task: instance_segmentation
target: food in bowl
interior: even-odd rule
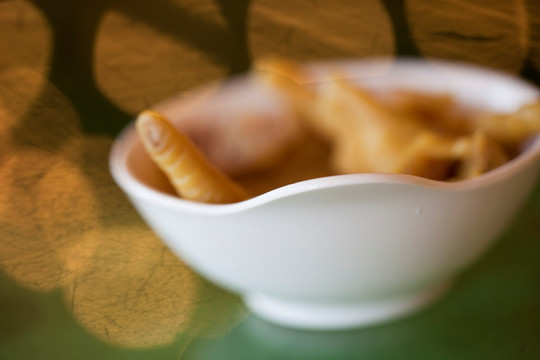
[[[212,203],[230,203],[247,199],[247,194],[243,189],[211,164],[192,143],[186,136],[179,132],[159,113],[152,111],[144,111],[137,117],[137,129],[143,144],[148,153],[158,166],[164,172],[179,195],[188,200]]]
[[[189,200],[213,203],[229,203],[248,199],[247,191],[224,173],[238,171],[245,175],[263,169],[279,171],[278,161],[297,149],[290,143],[299,143],[299,139],[308,129],[321,140],[327,142],[331,150],[330,168],[337,174],[366,173],[396,173],[413,175],[441,181],[455,181],[473,178],[503,165],[519,153],[520,146],[540,131],[540,101],[529,102],[512,113],[502,114],[458,104],[451,94],[432,94],[400,89],[370,92],[335,72],[327,81],[311,84],[300,65],[280,59],[260,61],[251,76],[282,98],[286,114],[280,122],[287,132],[267,132],[264,141],[266,148],[260,151],[257,146],[239,146],[233,157],[220,156],[219,149],[212,142],[199,139],[199,143],[210,148],[216,163],[212,164],[181,131],[174,128],[163,115],[153,111],[146,111],[140,114],[137,123],[138,133],[150,156],[167,176],[179,195]],[[222,137],[240,144],[249,140],[250,132],[232,139],[227,128],[220,128],[226,134]],[[234,158],[246,159],[246,153],[252,153],[252,161],[233,167]],[[260,123],[257,115],[253,114],[248,129]],[[230,124],[250,122],[244,118],[228,120]],[[218,126],[219,120],[207,121],[207,127]],[[221,137],[214,129],[210,129],[216,140]]]
[[[474,177],[500,166],[516,155],[521,144],[540,132],[540,102],[536,101],[524,105],[517,111],[503,115],[457,103],[451,94],[432,94],[400,89],[369,92],[338,73],[332,74],[329,80],[312,85],[303,73],[303,68],[291,62],[279,59],[261,61],[258,65],[260,81],[280,93],[305,123],[331,142],[333,149],[333,164],[338,173],[398,173],[414,175],[436,180],[461,180]]]

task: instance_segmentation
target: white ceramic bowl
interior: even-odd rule
[[[382,322],[408,314],[425,306],[445,292],[455,276],[480,257],[497,239],[516,215],[535,184],[540,166],[540,141],[532,142],[520,156],[503,166],[480,177],[456,183],[438,182],[407,175],[363,174],[333,176],[294,183],[242,202],[228,205],[214,205],[189,202],[161,191],[164,185],[143,151],[133,126],[129,125],[114,143],[110,157],[110,167],[114,178],[150,226],[179,257],[212,282],[241,295],[250,309],[262,317],[281,325],[312,329],[340,329]],[[444,62],[407,60],[385,61],[358,61],[320,64],[312,67],[322,80],[328,68],[338,67],[364,85],[382,88],[404,87],[427,91],[451,91],[460,101],[499,111],[512,111],[522,104],[538,98],[539,90],[522,80],[496,72],[467,65]],[[193,100],[188,97],[185,104],[193,104]],[[204,101],[194,101],[205,107]]]

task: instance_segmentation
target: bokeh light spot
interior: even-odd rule
[[[423,56],[428,57],[465,61],[513,73],[519,72],[523,65],[528,49],[528,22],[524,0],[500,1],[481,0],[473,2],[465,0],[437,0],[433,1],[411,0],[406,2],[407,18],[415,41]]]
[[[251,53],[254,58],[265,56],[280,56],[299,61],[329,58],[340,58],[358,56],[390,56],[394,54],[394,39],[391,22],[380,0],[343,0],[330,2],[295,0],[290,1],[254,0],[251,6],[248,35]]]
[[[95,60],[95,71],[98,86],[112,102],[126,112],[134,114],[173,94],[187,90],[201,83],[223,77],[227,72],[227,66],[215,62],[211,55],[175,38],[173,34],[162,32],[142,21],[134,19],[119,11],[111,10],[104,15],[96,40]],[[208,22],[215,23],[215,27],[224,31],[226,30],[213,16]],[[187,31],[179,21],[177,32]],[[211,12],[205,11],[200,15],[196,10],[193,16],[202,16]],[[200,9],[208,1],[203,1],[194,9]],[[159,24],[159,19],[150,20]]]
[[[51,28],[40,11],[28,1],[18,0],[0,1],[0,54],[0,72],[4,71],[14,66],[27,67],[43,75],[48,69],[51,50]]]

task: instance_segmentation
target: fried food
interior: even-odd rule
[[[290,104],[298,117],[302,118],[305,117],[313,119],[313,107],[318,97],[315,89],[302,85],[309,81],[309,77],[305,74],[300,66],[293,62],[278,58],[267,58],[256,62],[255,65],[253,75],[257,82],[262,83],[266,88],[277,90],[278,94],[285,95],[285,102]]]
[[[150,157],[166,175],[177,192],[183,198],[199,202],[226,203],[241,201],[248,198],[247,192],[225,173],[233,174],[253,192],[260,193],[260,189],[252,185],[259,182],[279,186],[313,177],[347,173],[396,173],[413,175],[441,181],[455,181],[473,178],[503,165],[519,152],[520,146],[530,138],[540,133],[540,101],[525,105],[513,113],[499,114],[459,105],[451,94],[427,94],[400,89],[384,92],[368,90],[339,73],[330,74],[325,81],[314,82],[309,72],[295,63],[279,59],[268,59],[257,63],[251,75],[255,82],[282,99],[283,111],[243,107],[250,97],[245,94],[236,103],[226,96],[219,98],[229,111],[211,111],[195,114],[192,119],[184,114],[175,119],[176,128],[160,113],[153,111],[141,112],[136,123],[138,133]]]
[[[490,170],[508,160],[503,150],[486,134],[480,130],[471,135],[467,135],[457,130],[457,125],[444,117],[441,121],[433,117],[427,118],[419,115],[418,108],[414,111],[390,107],[377,101],[369,93],[342,80],[335,80],[325,88],[318,103],[319,123],[324,122],[333,127],[333,140],[335,148],[334,161],[339,171],[346,173],[371,172],[409,174],[439,180],[468,178]]]
[[[473,135],[467,138],[468,142],[467,147],[463,153],[459,169],[458,168],[455,178],[458,179],[466,179],[475,177],[494,169],[502,165],[510,160],[510,156],[501,145],[482,130],[480,129],[473,133]]]
[[[508,114],[504,114],[484,113],[479,115],[475,120],[479,128],[483,129],[484,131],[499,142],[505,144],[517,144],[525,140],[529,137],[540,132],[540,102],[533,102],[522,107],[515,112]]]
[[[540,131],[540,102],[527,105],[512,114],[495,114],[459,106],[450,94],[431,95],[397,90],[393,92],[381,94],[370,92],[346,80],[342,74],[336,74],[328,80],[311,85],[300,67],[288,62],[271,59],[256,65],[261,84],[277,91],[294,106],[306,125],[316,131],[330,142],[333,148],[332,161],[337,173],[363,173],[368,172],[409,174],[437,180],[462,180],[477,176],[498,167],[509,160],[512,147]]]
[[[183,198],[189,200],[208,203],[231,203],[246,200],[248,196],[245,190],[211,164],[196,147],[187,136],[179,132],[171,125],[167,119],[158,112],[148,110],[141,112],[136,121],[136,128],[139,136],[147,152],[152,159],[166,175],[177,192]]]
[[[298,142],[299,125],[291,111],[272,112],[265,109],[259,110],[242,108],[238,111],[225,110],[208,113],[185,114],[181,113],[169,117],[175,124],[176,128],[189,137],[197,147],[213,165],[229,176],[234,177],[271,168],[282,159],[285,154]]]

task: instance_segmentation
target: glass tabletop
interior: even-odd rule
[[[534,1],[498,2],[494,4],[481,1],[373,0],[306,1],[236,0],[164,0],[145,2],[102,0],[85,3],[62,0],[2,0],[0,8],[0,359],[338,359],[534,359],[540,356],[540,185],[533,193],[523,210],[491,251],[458,278],[451,293],[421,312],[391,323],[356,330],[328,332],[290,330],[266,322],[249,313],[238,297],[209,283],[171,253],[141,219],[109,175],[108,154],[115,136],[138,112],[167,97],[187,91],[200,84],[245,72],[256,57],[272,53],[299,61],[346,57],[401,56],[462,60],[502,70],[540,85],[540,6]]]

